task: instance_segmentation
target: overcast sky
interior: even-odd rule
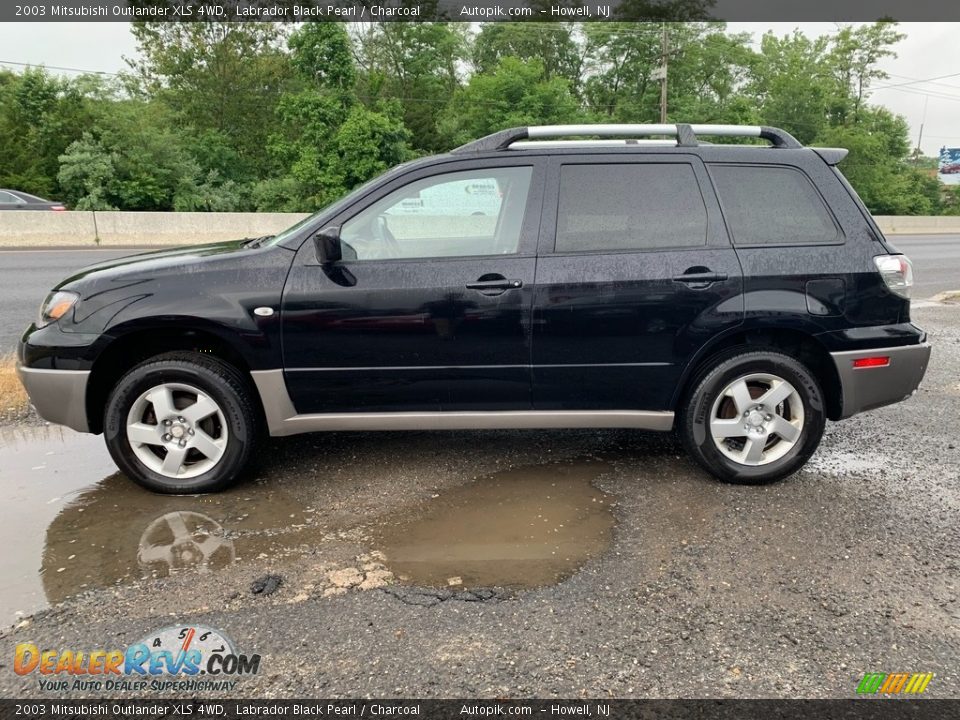
[[[917,142],[921,123],[924,123],[922,149],[926,155],[936,155],[941,145],[960,147],[960,54],[957,44],[960,33],[960,23],[903,23],[899,29],[908,36],[896,46],[897,58],[885,60],[882,67],[891,77],[878,83],[870,102],[883,105],[907,118],[911,127],[911,144]],[[94,71],[115,72],[126,68],[122,56],[135,56],[136,48],[126,23],[0,23],[0,63],[24,63]],[[834,23],[729,23],[729,31],[752,33],[756,42],[768,29],[784,35],[797,27],[810,36],[837,32]],[[881,89],[884,84],[899,86]]]

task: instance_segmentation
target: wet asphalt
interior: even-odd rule
[[[263,655],[260,674],[238,679],[232,697],[851,697],[864,672],[933,672],[930,697],[960,697],[960,305],[922,305],[913,314],[935,343],[930,369],[919,393],[909,401],[831,425],[808,468],[785,481],[764,488],[720,485],[696,468],[670,436],[626,431],[338,433],[273,440],[248,481],[227,493],[194,498],[149,495],[115,472],[99,439],[51,429],[5,428],[0,434],[0,478],[9,500],[3,504],[0,607],[0,692],[7,697],[64,697],[39,689],[36,674],[20,677],[11,670],[13,647],[22,641],[59,649],[121,648],[162,627],[201,625],[219,629],[244,652]]]

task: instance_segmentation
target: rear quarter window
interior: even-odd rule
[[[626,251],[705,246],[707,234],[707,213],[696,175],[691,165],[684,163],[626,163],[622,164],[566,164],[561,168],[555,251],[561,253],[573,252]]]
[[[715,184],[725,218],[734,243],[739,246],[762,245],[826,244],[841,241],[840,231],[822,198],[806,175],[795,168],[763,166],[710,165],[709,170]]]

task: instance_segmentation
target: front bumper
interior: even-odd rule
[[[17,368],[18,375],[39,415],[50,422],[67,426],[79,432],[89,432],[86,409],[86,392],[90,372],[85,370],[63,370],[28,368],[18,363]]]
[[[913,345],[837,352],[831,353],[840,380],[842,391],[842,419],[858,413],[901,401],[911,396],[917,389],[927,369],[931,348],[927,342]],[[885,357],[890,360],[887,365],[872,367],[855,367],[854,362],[859,359]]]

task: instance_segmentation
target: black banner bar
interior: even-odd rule
[[[525,700],[430,699],[272,700],[184,700],[150,699],[132,700],[90,699],[0,700],[0,718],[19,718],[27,720],[89,720],[108,718],[170,718],[198,720],[209,718],[221,720],[303,718],[590,718],[597,720],[630,718],[746,720],[753,717],[768,720],[880,720],[905,718],[939,720],[959,716],[960,700],[924,700],[900,698],[853,698],[833,700],[617,700],[593,699]]]
[[[899,21],[960,21],[960,2],[949,0],[810,0],[803,2],[768,0],[612,0],[605,2],[589,0],[353,0],[24,0],[0,3],[0,22],[60,22],[64,21],[117,22],[144,21],[184,22],[211,21],[305,22],[310,21],[360,22],[487,21],[682,21],[707,20],[774,22],[831,21],[871,21],[887,18]]]

